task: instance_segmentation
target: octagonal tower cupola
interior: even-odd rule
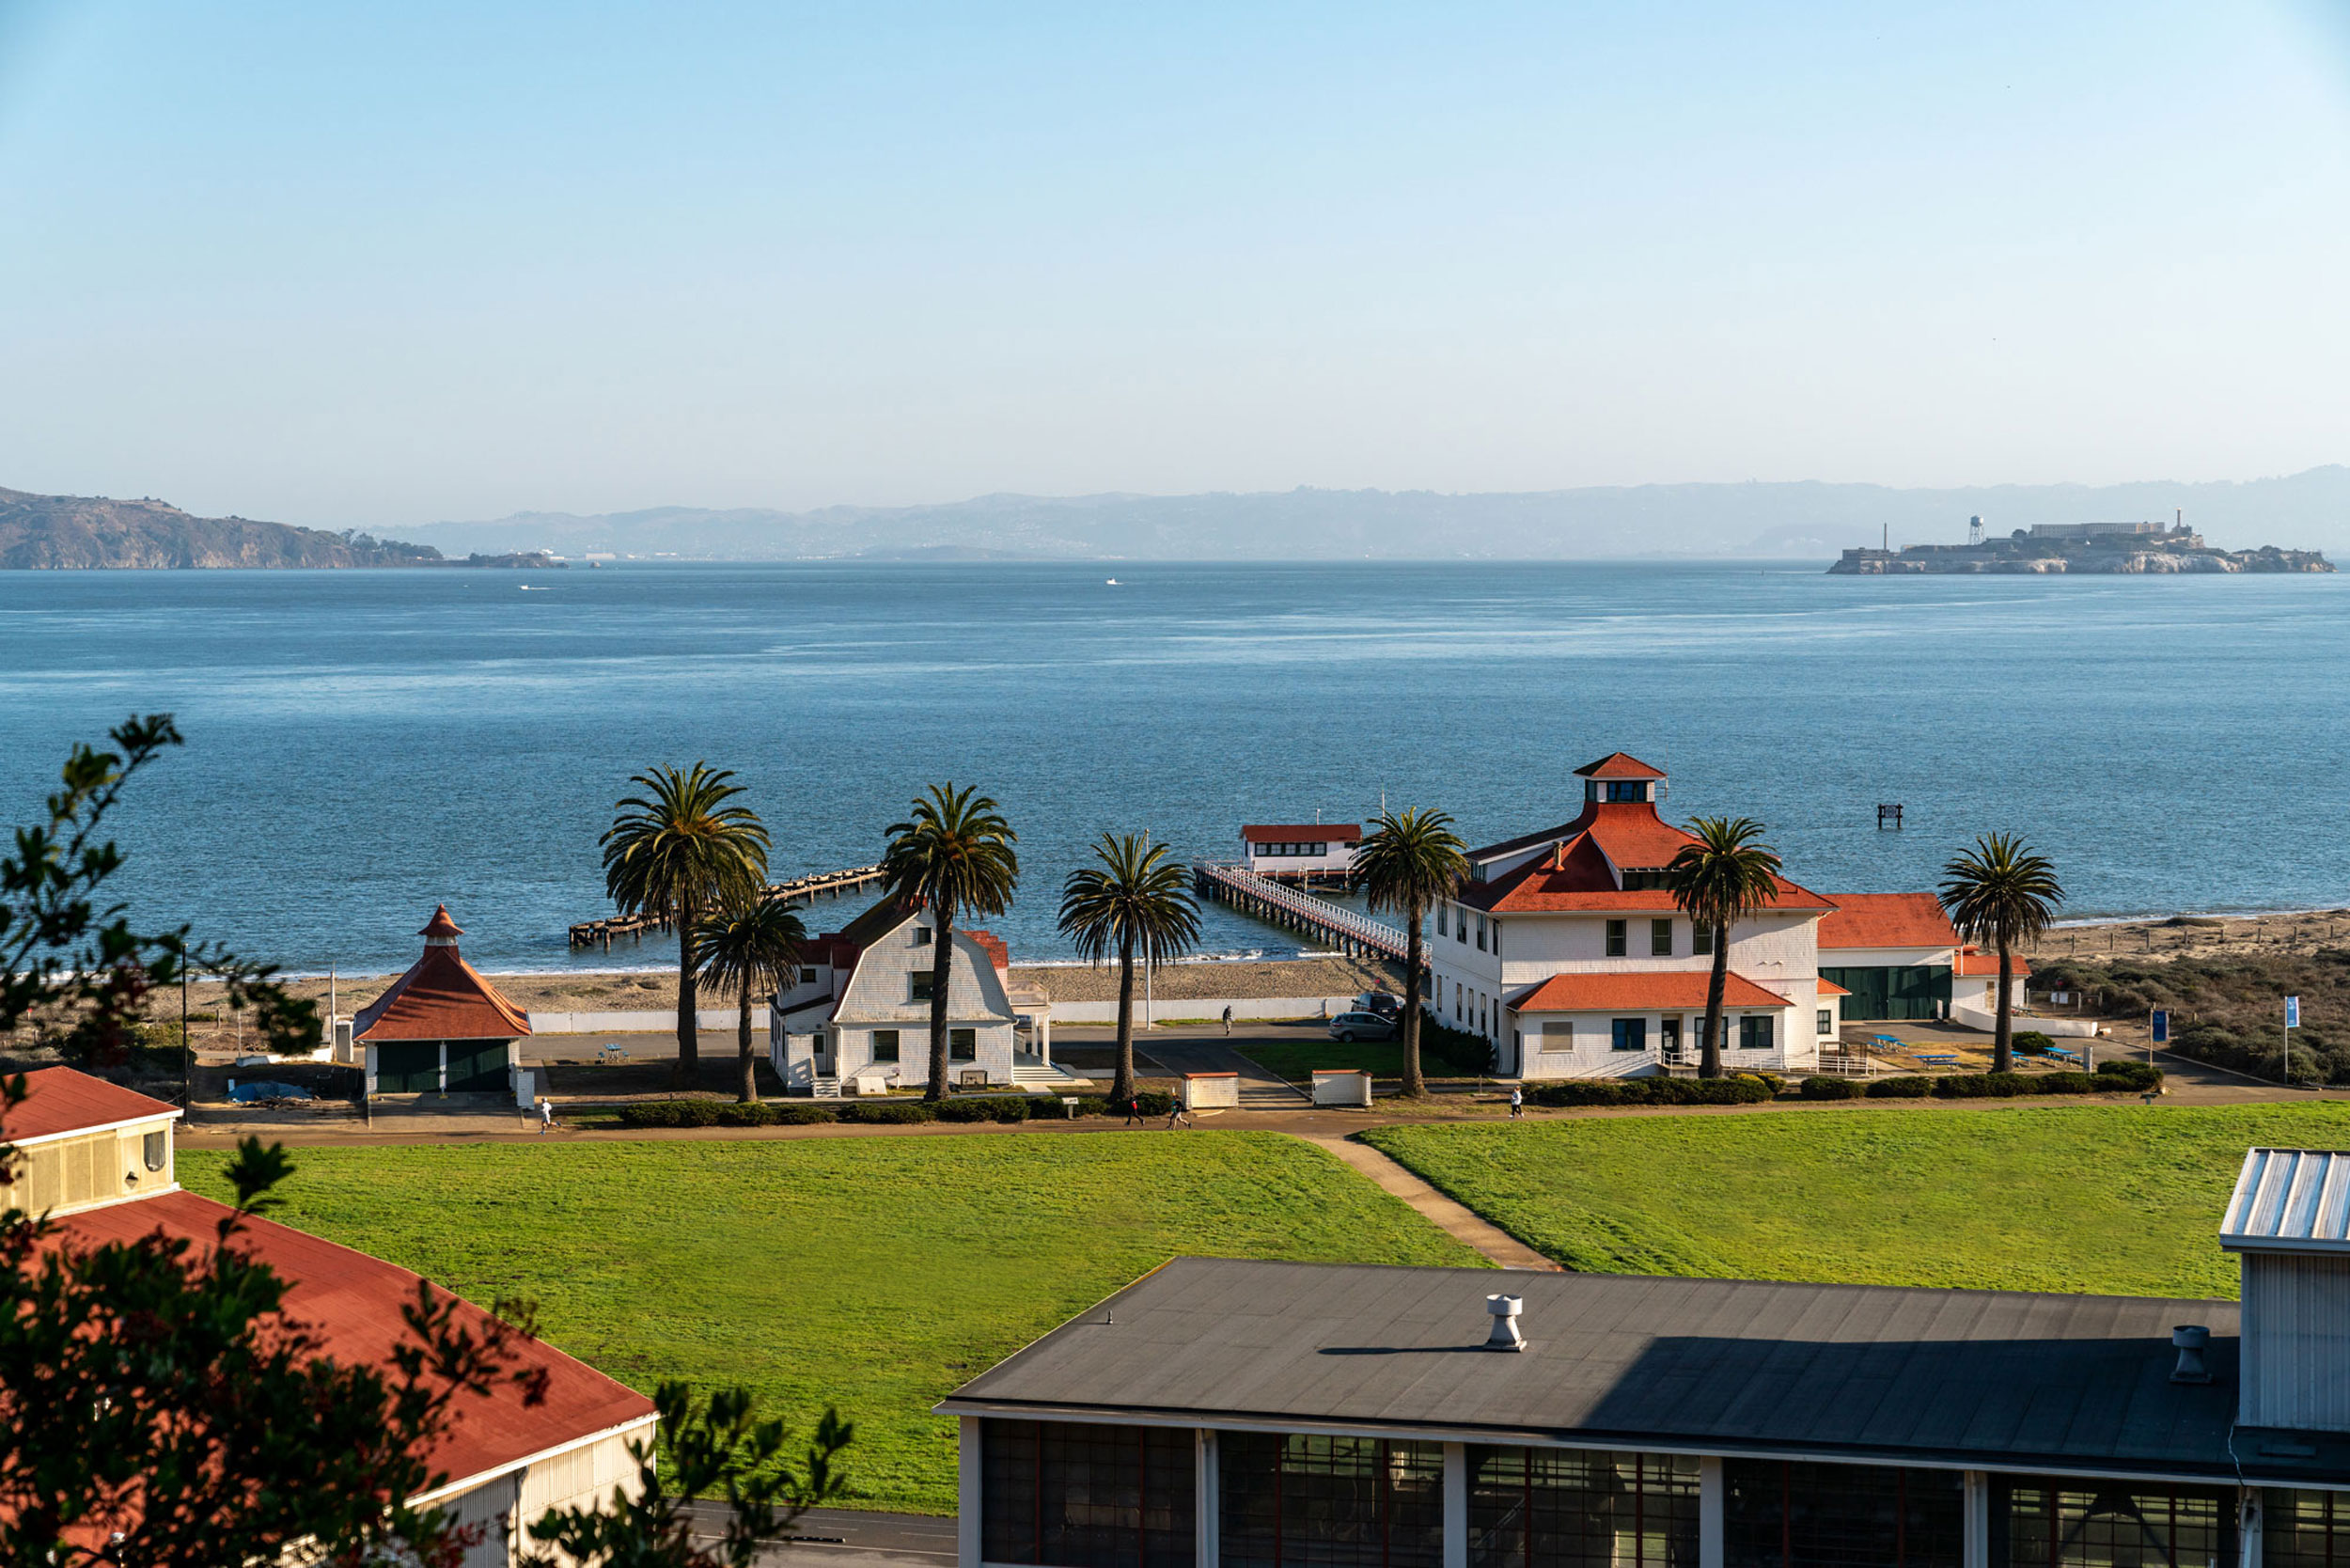
[[[1585,782],[1585,801],[1589,804],[1656,804],[1664,798],[1667,774],[1619,750],[1574,771]]]

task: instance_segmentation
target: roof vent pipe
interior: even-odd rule
[[[2170,1379],[2173,1383],[2204,1385],[2213,1381],[2204,1357],[2210,1336],[2208,1326],[2190,1325],[2174,1326],[2171,1341],[2179,1357]]]
[[[1485,1347],[1490,1350],[1518,1352],[1527,1349],[1527,1342],[1518,1325],[1517,1319],[1523,1309],[1523,1297],[1515,1295],[1491,1294],[1486,1297],[1486,1309],[1493,1320]]]

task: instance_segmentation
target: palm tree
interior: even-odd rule
[[[663,765],[631,778],[644,792],[618,801],[613,824],[601,838],[607,893],[623,914],[650,914],[677,929],[680,950],[676,1083],[688,1087],[698,1081],[696,979],[697,926],[703,914],[729,897],[763,886],[769,836],[754,811],[730,802],[743,792],[728,770],[713,770],[698,760],[687,771]]]
[[[807,933],[801,919],[780,900],[761,890],[735,894],[703,918],[696,936],[702,980],[720,989],[732,984],[738,995],[739,1101],[745,1104],[758,1101],[751,1020],[754,995],[773,996],[787,988],[786,978],[797,964]]]
[[[948,1017],[954,920],[963,913],[999,915],[1011,903],[1018,874],[1014,833],[992,799],[947,783],[928,786],[927,796],[914,800],[909,820],[891,825],[882,867],[887,889],[905,904],[927,906],[932,917],[934,951],[931,991],[929,1078],[924,1098],[932,1102],[944,1097],[948,1069]]]
[[[1405,1096],[1423,1097],[1427,1091],[1420,1060],[1419,1037],[1425,915],[1434,905],[1452,895],[1469,871],[1462,841],[1451,830],[1453,819],[1443,811],[1408,809],[1382,814],[1357,850],[1352,870],[1365,887],[1371,911],[1398,911],[1405,917],[1407,932],[1402,1032]]]
[[[1114,950],[1120,965],[1117,1038],[1119,1054],[1111,1099],[1120,1105],[1135,1094],[1132,1015],[1137,949],[1146,964],[1154,965],[1188,949],[1198,935],[1197,907],[1186,887],[1183,869],[1165,861],[1167,845],[1147,846],[1137,836],[1113,837],[1105,832],[1093,850],[1101,865],[1073,870],[1066,880],[1058,926],[1087,960],[1097,964]]]
[[[1683,846],[1667,868],[1669,888],[1678,906],[1711,934],[1712,959],[1700,1065],[1700,1078],[1722,1076],[1723,1002],[1728,967],[1730,929],[1735,921],[1767,905],[1778,891],[1779,858],[1768,845],[1758,842],[1764,827],[1751,819],[1700,818],[1686,824],[1695,840]]]
[[[1998,959],[1993,1071],[2005,1073],[2013,1070],[2011,951],[2015,944],[2037,937],[2052,920],[2064,896],[2049,860],[2033,853],[2016,838],[1996,833],[1979,838],[1975,848],[1948,861],[1938,901],[1966,941],[1994,946]]]

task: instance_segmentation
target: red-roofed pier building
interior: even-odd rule
[[[353,1017],[351,1048],[355,1064],[365,1067],[368,1094],[515,1093],[520,1071],[520,1041],[532,1033],[527,1015],[462,958],[457,942],[462,933],[442,904],[419,933],[424,939],[424,953],[395,983]]]
[[[1246,824],[1241,831],[1246,870],[1272,879],[1305,883],[1350,881],[1355,856],[1365,833],[1360,823],[1309,823]]]
[[[462,1559],[466,1568],[498,1568],[512,1561],[518,1526],[552,1508],[604,1502],[619,1485],[634,1489],[638,1476],[627,1444],[650,1441],[655,1416],[650,1400],[541,1341],[525,1340],[518,1345],[522,1368],[546,1372],[545,1399],[529,1406],[516,1388],[458,1402],[453,1425],[427,1459],[447,1482],[411,1502],[452,1509],[461,1524],[485,1524],[484,1539]],[[85,1249],[157,1235],[188,1243],[198,1256],[215,1247],[227,1206],[177,1185],[171,1133],[179,1108],[68,1068],[55,1067],[25,1074],[28,1095],[0,1128],[23,1160],[11,1200],[56,1221],[55,1246]],[[230,1244],[293,1282],[285,1311],[321,1335],[326,1353],[346,1365],[385,1364],[407,1334],[401,1309],[415,1299],[419,1277],[387,1262],[263,1218],[252,1218]],[[487,1331],[489,1313],[459,1300],[460,1326]],[[132,1520],[88,1520],[97,1541]]]
[[[1712,936],[1678,910],[1665,870],[1691,836],[1658,815],[1668,778],[1663,771],[1619,751],[1575,771],[1585,784],[1580,813],[1567,823],[1469,851],[1470,875],[1457,898],[1434,911],[1430,938],[1433,1010],[1443,1022],[1490,1041],[1500,1074],[1532,1079],[1646,1074],[1695,1066],[1702,1043]],[[1836,1038],[1845,1018],[1876,1016],[1850,1006],[1853,981],[1821,970],[1824,926],[1842,902],[1782,878],[1766,908],[1730,927],[1722,1053],[1727,1068],[1804,1073],[1818,1068],[1820,1045]]]

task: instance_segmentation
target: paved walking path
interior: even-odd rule
[[[1173,1077],[1185,1073],[1231,1072],[1239,1075],[1239,1109],[1253,1111],[1271,1110],[1292,1111],[1311,1106],[1311,1096],[1239,1052],[1220,1038],[1169,1036],[1152,1037],[1147,1046],[1149,1057]]]
[[[1456,1201],[1376,1149],[1350,1138],[1327,1134],[1297,1133],[1300,1140],[1323,1148],[1430,1220],[1446,1233],[1468,1246],[1502,1268],[1559,1272],[1559,1265]]]

